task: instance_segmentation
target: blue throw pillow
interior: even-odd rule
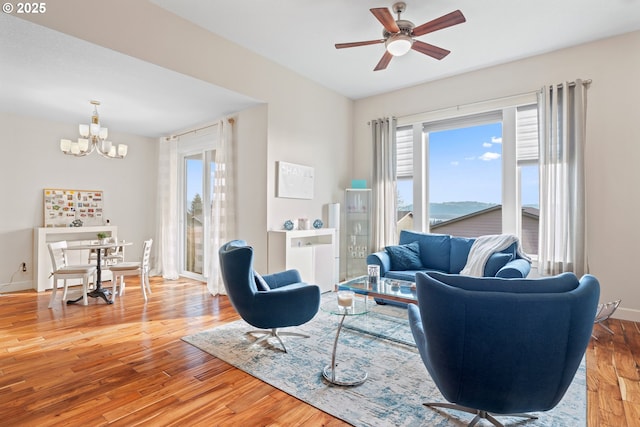
[[[425,269],[443,271],[449,271],[450,267],[451,235],[441,234],[425,233],[408,230],[402,230],[399,239],[399,244],[403,245],[411,243],[415,241],[419,243],[422,268]]]
[[[422,269],[422,264],[420,254],[420,247],[417,241],[405,245],[389,246],[385,247],[385,249],[389,255],[391,260],[391,270],[418,270]]]
[[[256,286],[259,292],[260,291],[268,291],[270,290],[270,286],[269,286],[261,275],[255,271],[254,272],[254,278]]]
[[[484,274],[485,277],[495,277],[497,272],[509,262],[512,260],[513,256],[511,253],[506,253],[498,252],[492,254],[485,265]]]

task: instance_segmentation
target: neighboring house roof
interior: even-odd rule
[[[496,205],[489,208],[481,210],[465,215],[461,216],[448,220],[438,222],[429,226],[431,230],[437,229],[439,227],[446,226],[457,222],[464,221],[477,216],[484,215],[491,212],[498,211],[502,209],[502,205]],[[522,214],[533,219],[539,219],[539,209],[531,207],[523,207],[522,210]]]
[[[196,222],[202,225],[203,223],[203,221],[202,214],[198,215],[191,215],[190,218],[191,219],[195,222]]]

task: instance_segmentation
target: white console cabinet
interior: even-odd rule
[[[108,237],[117,236],[117,226],[87,226],[85,227],[39,227],[34,229],[34,271],[36,276],[34,284],[36,291],[41,292],[52,288],[53,281],[50,277],[52,270],[51,262],[47,244],[53,242],[67,240],[70,245],[75,244],[87,243],[97,240],[97,233],[105,233]],[[88,261],[88,250],[74,250],[67,253],[69,264],[86,264]],[[102,280],[110,280],[110,272],[104,270]],[[81,283],[81,279],[70,279],[68,283],[72,284]]]
[[[339,257],[337,253],[336,232],[332,227],[312,230],[269,231],[268,238],[268,274],[296,268],[300,273],[303,281],[320,286],[322,292],[333,290],[336,283],[339,263]]]

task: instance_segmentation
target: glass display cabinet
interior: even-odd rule
[[[345,196],[345,225],[343,231],[346,239],[345,244],[345,248],[346,252],[345,256],[346,262],[345,268],[346,278],[348,279],[367,274],[367,270],[366,257],[371,253],[372,227],[372,219],[371,215],[372,205],[372,194],[371,189],[351,189],[346,189]]]

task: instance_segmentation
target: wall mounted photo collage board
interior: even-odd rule
[[[100,226],[104,224],[103,199],[103,192],[95,190],[46,189],[44,189],[44,227],[68,227],[91,226]]]

